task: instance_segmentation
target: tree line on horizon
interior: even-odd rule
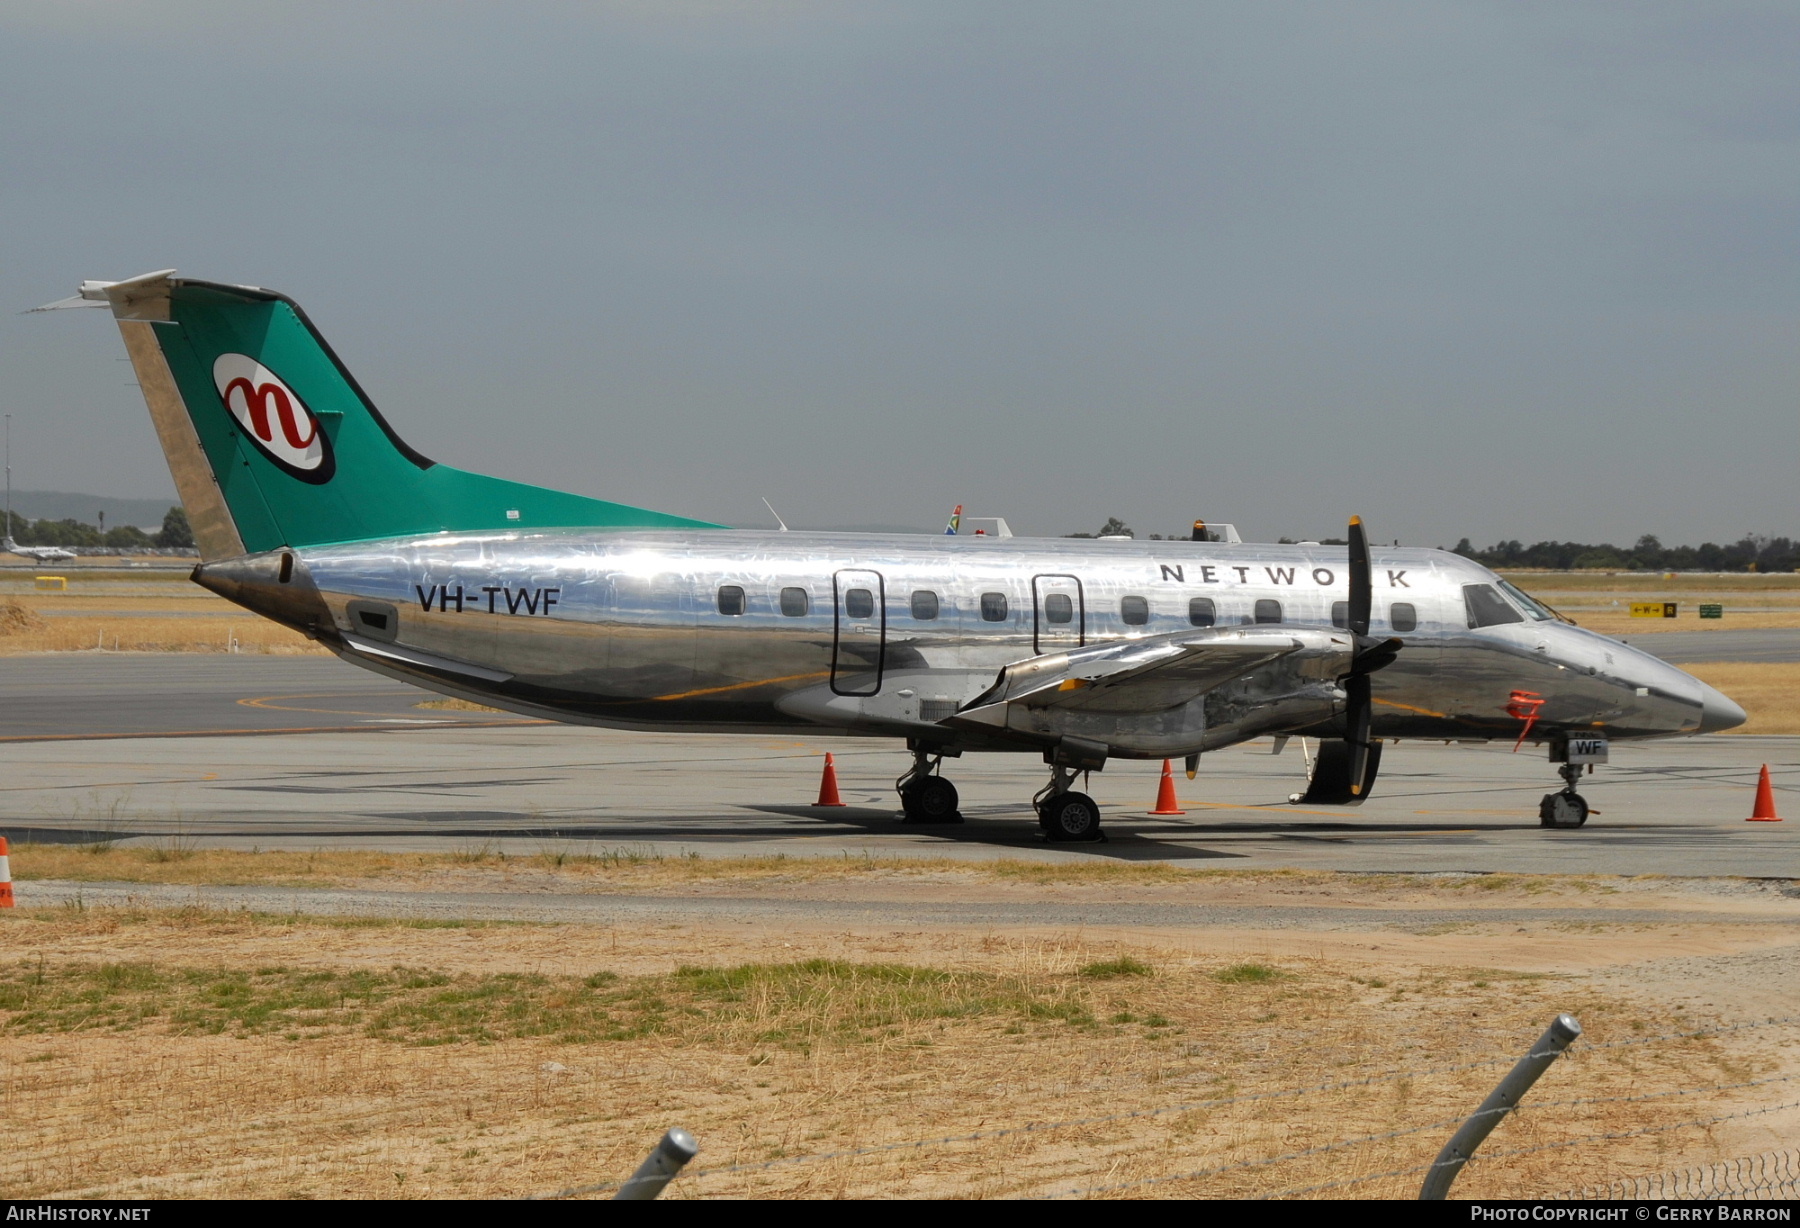
[[[1631,547],[1545,540],[1527,546],[1518,540],[1503,540],[1485,549],[1477,549],[1466,536],[1451,551],[1494,569],[1790,572],[1800,570],[1800,543],[1789,538],[1747,534],[1737,542],[1722,544],[1707,542],[1697,546],[1664,546],[1655,535],[1643,535]],[[73,519],[29,521],[14,512],[6,529],[19,544],[33,546],[137,548],[192,548],[195,542],[184,508],[171,506],[157,532],[151,535],[135,525],[116,526],[103,533],[95,526]],[[1076,533],[1069,537],[1136,536],[1129,526],[1118,517],[1109,517],[1098,534]],[[1166,540],[1186,540],[1189,535],[1170,533]],[[1327,538],[1320,545],[1342,545],[1343,540]],[[1149,540],[1165,540],[1164,535],[1151,533]]]
[[[1785,572],[1800,570],[1800,544],[1788,538],[1747,534],[1735,543],[1721,544],[1707,542],[1697,546],[1664,546],[1655,535],[1644,535],[1632,546],[1544,541],[1527,546],[1516,540],[1501,541],[1484,550],[1476,550],[1465,536],[1452,551],[1492,568],[1573,570],[1577,569],[1717,572],[1732,571]]]
[[[102,533],[98,527],[72,518],[57,520],[41,519],[30,521],[16,513],[11,513],[6,533],[22,546],[42,546],[132,549],[153,548],[191,548],[195,544],[190,524],[183,508],[177,505],[170,508],[165,515],[160,529],[153,535],[134,525],[115,526]]]
[[[1483,550],[1475,548],[1466,536],[1451,551],[1494,569],[1698,571],[1713,572],[1734,571],[1787,572],[1800,570],[1800,543],[1788,538],[1747,534],[1736,542],[1725,544],[1706,542],[1698,546],[1664,546],[1656,535],[1643,535],[1630,547],[1572,542],[1542,541],[1527,546],[1518,540],[1503,540]],[[1136,536],[1119,517],[1110,517],[1098,534],[1074,533],[1069,537]],[[1344,545],[1343,538],[1320,538],[1320,545]],[[1188,534],[1168,534],[1167,540],[1187,540]],[[1279,544],[1294,544],[1297,539],[1281,537]],[[1151,533],[1148,540],[1165,540],[1163,534]]]

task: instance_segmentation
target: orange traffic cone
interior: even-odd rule
[[[825,760],[818,799],[813,805],[817,807],[842,807],[846,805],[840,797],[833,756],[827,752]]]
[[[1179,808],[1172,772],[1172,765],[1169,759],[1164,760],[1155,808],[1148,813],[1155,815],[1174,815],[1185,814],[1185,811]]]
[[[7,842],[4,837],[0,837],[0,908],[14,908],[14,899],[12,886]]]
[[[1768,766],[1764,764],[1761,770],[1752,814],[1747,821],[1781,822],[1776,810]],[[3,851],[3,843],[0,843],[0,851]]]

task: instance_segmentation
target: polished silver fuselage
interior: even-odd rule
[[[1081,647],[1192,631],[1209,609],[1216,628],[1268,625],[1333,632],[1333,603],[1347,599],[1346,550],[1329,546],[698,530],[447,534],[297,550],[291,578],[274,586],[271,556],[202,568],[201,582],[314,635],[352,662],[456,696],[560,720],[628,728],[744,732],[825,727],[948,748],[1033,750],[1043,742],[1002,730],[958,728],[952,716],[990,687],[1003,666]],[[1516,691],[1541,698],[1533,738],[1581,734],[1630,739],[1696,732],[1735,706],[1688,674],[1629,646],[1560,621],[1529,617],[1505,625],[1470,628],[1462,586],[1496,581],[1487,569],[1442,550],[1376,549],[1371,635],[1403,640],[1397,660],[1373,676],[1377,738],[1514,739],[1523,729]],[[1306,703],[1257,704],[1254,689],[1221,687],[1178,735],[1115,740],[1114,755],[1140,757],[1210,749],[1274,732],[1341,737],[1341,695],[1326,678]],[[1394,605],[1412,607],[1396,630]]]

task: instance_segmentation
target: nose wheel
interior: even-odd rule
[[[1563,763],[1558,768],[1565,782],[1563,791],[1544,795],[1540,805],[1540,826],[1547,828],[1578,828],[1585,824],[1590,812],[1589,804],[1576,790],[1576,784],[1583,771],[1582,764]]]

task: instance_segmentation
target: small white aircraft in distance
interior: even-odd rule
[[[20,556],[30,558],[40,563],[73,559],[77,557],[74,552],[65,548],[53,546],[21,546],[15,542],[10,532],[12,521],[10,496],[11,486],[10,443],[10,413],[5,418],[5,520],[3,525],[4,537],[0,539],[0,550]]]
[[[65,548],[52,546],[24,546],[17,544],[9,534],[0,543],[5,552],[29,558],[41,563],[73,559],[77,557],[74,551]]]

